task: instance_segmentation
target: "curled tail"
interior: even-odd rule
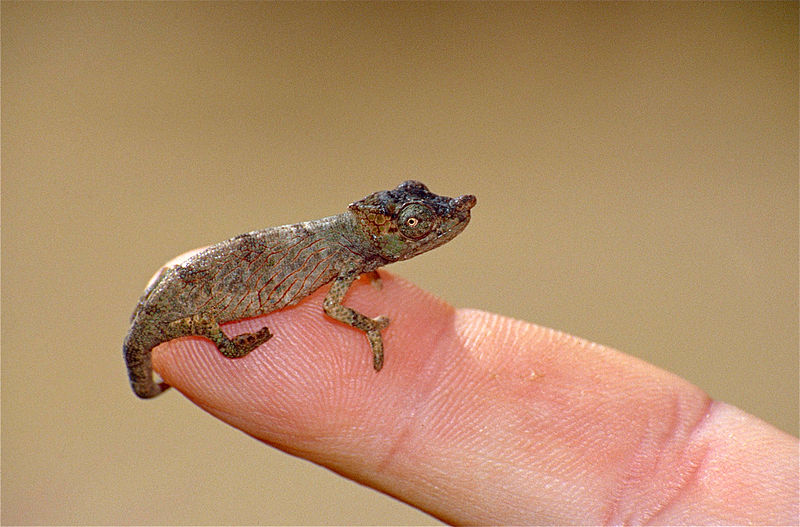
[[[134,393],[141,398],[151,398],[158,395],[167,389],[169,385],[165,383],[156,383],[154,380],[151,359],[151,350],[157,343],[151,345],[143,342],[143,336],[134,330],[128,336],[123,346],[123,352],[128,371],[129,380]]]
[[[170,387],[167,383],[158,383],[154,382],[151,358],[151,349],[164,340],[159,336],[147,331],[143,325],[138,322],[139,317],[150,297],[164,278],[168,275],[167,268],[163,268],[147,287],[140,299],[131,317],[132,326],[123,345],[123,353],[131,386],[137,396],[144,399],[155,397]]]

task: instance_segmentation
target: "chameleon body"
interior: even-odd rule
[[[152,398],[169,386],[154,381],[151,363],[151,350],[160,343],[184,336],[200,336],[210,339],[224,356],[231,358],[243,357],[273,336],[267,327],[228,338],[220,328],[221,324],[269,313],[297,303],[325,284],[333,282],[322,306],[328,316],[365,332],[372,350],[374,370],[379,371],[383,364],[383,345],[380,331],[389,325],[387,317],[370,318],[343,305],[342,300],[351,284],[362,274],[375,272],[377,268],[395,261],[405,260],[446,243],[467,227],[476,198],[472,195],[450,198],[431,193],[421,182],[406,181],[393,190],[377,192],[351,204],[345,213],[321,219],[245,233],[201,251],[179,264],[164,268],[143,294],[132,316],[132,325],[122,347],[133,391],[141,398]]]

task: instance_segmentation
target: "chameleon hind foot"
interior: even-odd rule
[[[229,358],[236,358],[244,356],[268,340],[273,336],[266,326],[256,332],[239,334],[229,339],[225,338],[233,345],[230,346],[217,343],[218,348],[223,355]]]
[[[266,326],[255,332],[249,333],[243,333],[230,338],[225,335],[216,320],[209,316],[202,314],[192,316],[169,323],[170,339],[185,336],[201,336],[209,339],[214,342],[221,354],[228,358],[241,358],[268,340],[273,336]]]

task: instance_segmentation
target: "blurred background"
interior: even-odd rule
[[[436,520],[399,502],[262,444],[209,416],[174,391],[153,401],[141,402],[130,391],[120,350],[130,314],[148,279],[163,262],[182,252],[254,229],[336,214],[357,198],[414,177],[437,193],[478,195],[470,229],[444,248],[389,268],[454,304],[489,310],[555,328],[625,351],[688,379],[716,398],[735,405],[796,436],[798,432],[798,3],[535,3],[511,4],[36,3],[2,2],[2,516],[6,524],[437,524]]]

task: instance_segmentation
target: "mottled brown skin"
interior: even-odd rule
[[[273,336],[267,328],[229,338],[220,329],[220,324],[269,313],[298,302],[325,284],[334,282],[323,303],[325,313],[332,318],[364,331],[372,349],[374,370],[379,371],[383,365],[383,345],[380,331],[390,323],[385,316],[370,318],[343,305],[342,300],[351,284],[362,273],[373,273],[377,268],[395,261],[405,260],[446,243],[463,230],[470,220],[470,209],[477,203],[473,195],[450,198],[433,194],[422,183],[408,180],[393,190],[377,192],[351,204],[345,213],[317,220],[245,233],[203,250],[180,264],[164,269],[143,294],[132,317],[132,325],[124,343],[123,350],[133,391],[141,398],[152,398],[167,388],[167,384],[154,382],[151,361],[151,350],[160,343],[184,336],[201,336],[212,340],[224,356],[231,358],[243,357]]]

